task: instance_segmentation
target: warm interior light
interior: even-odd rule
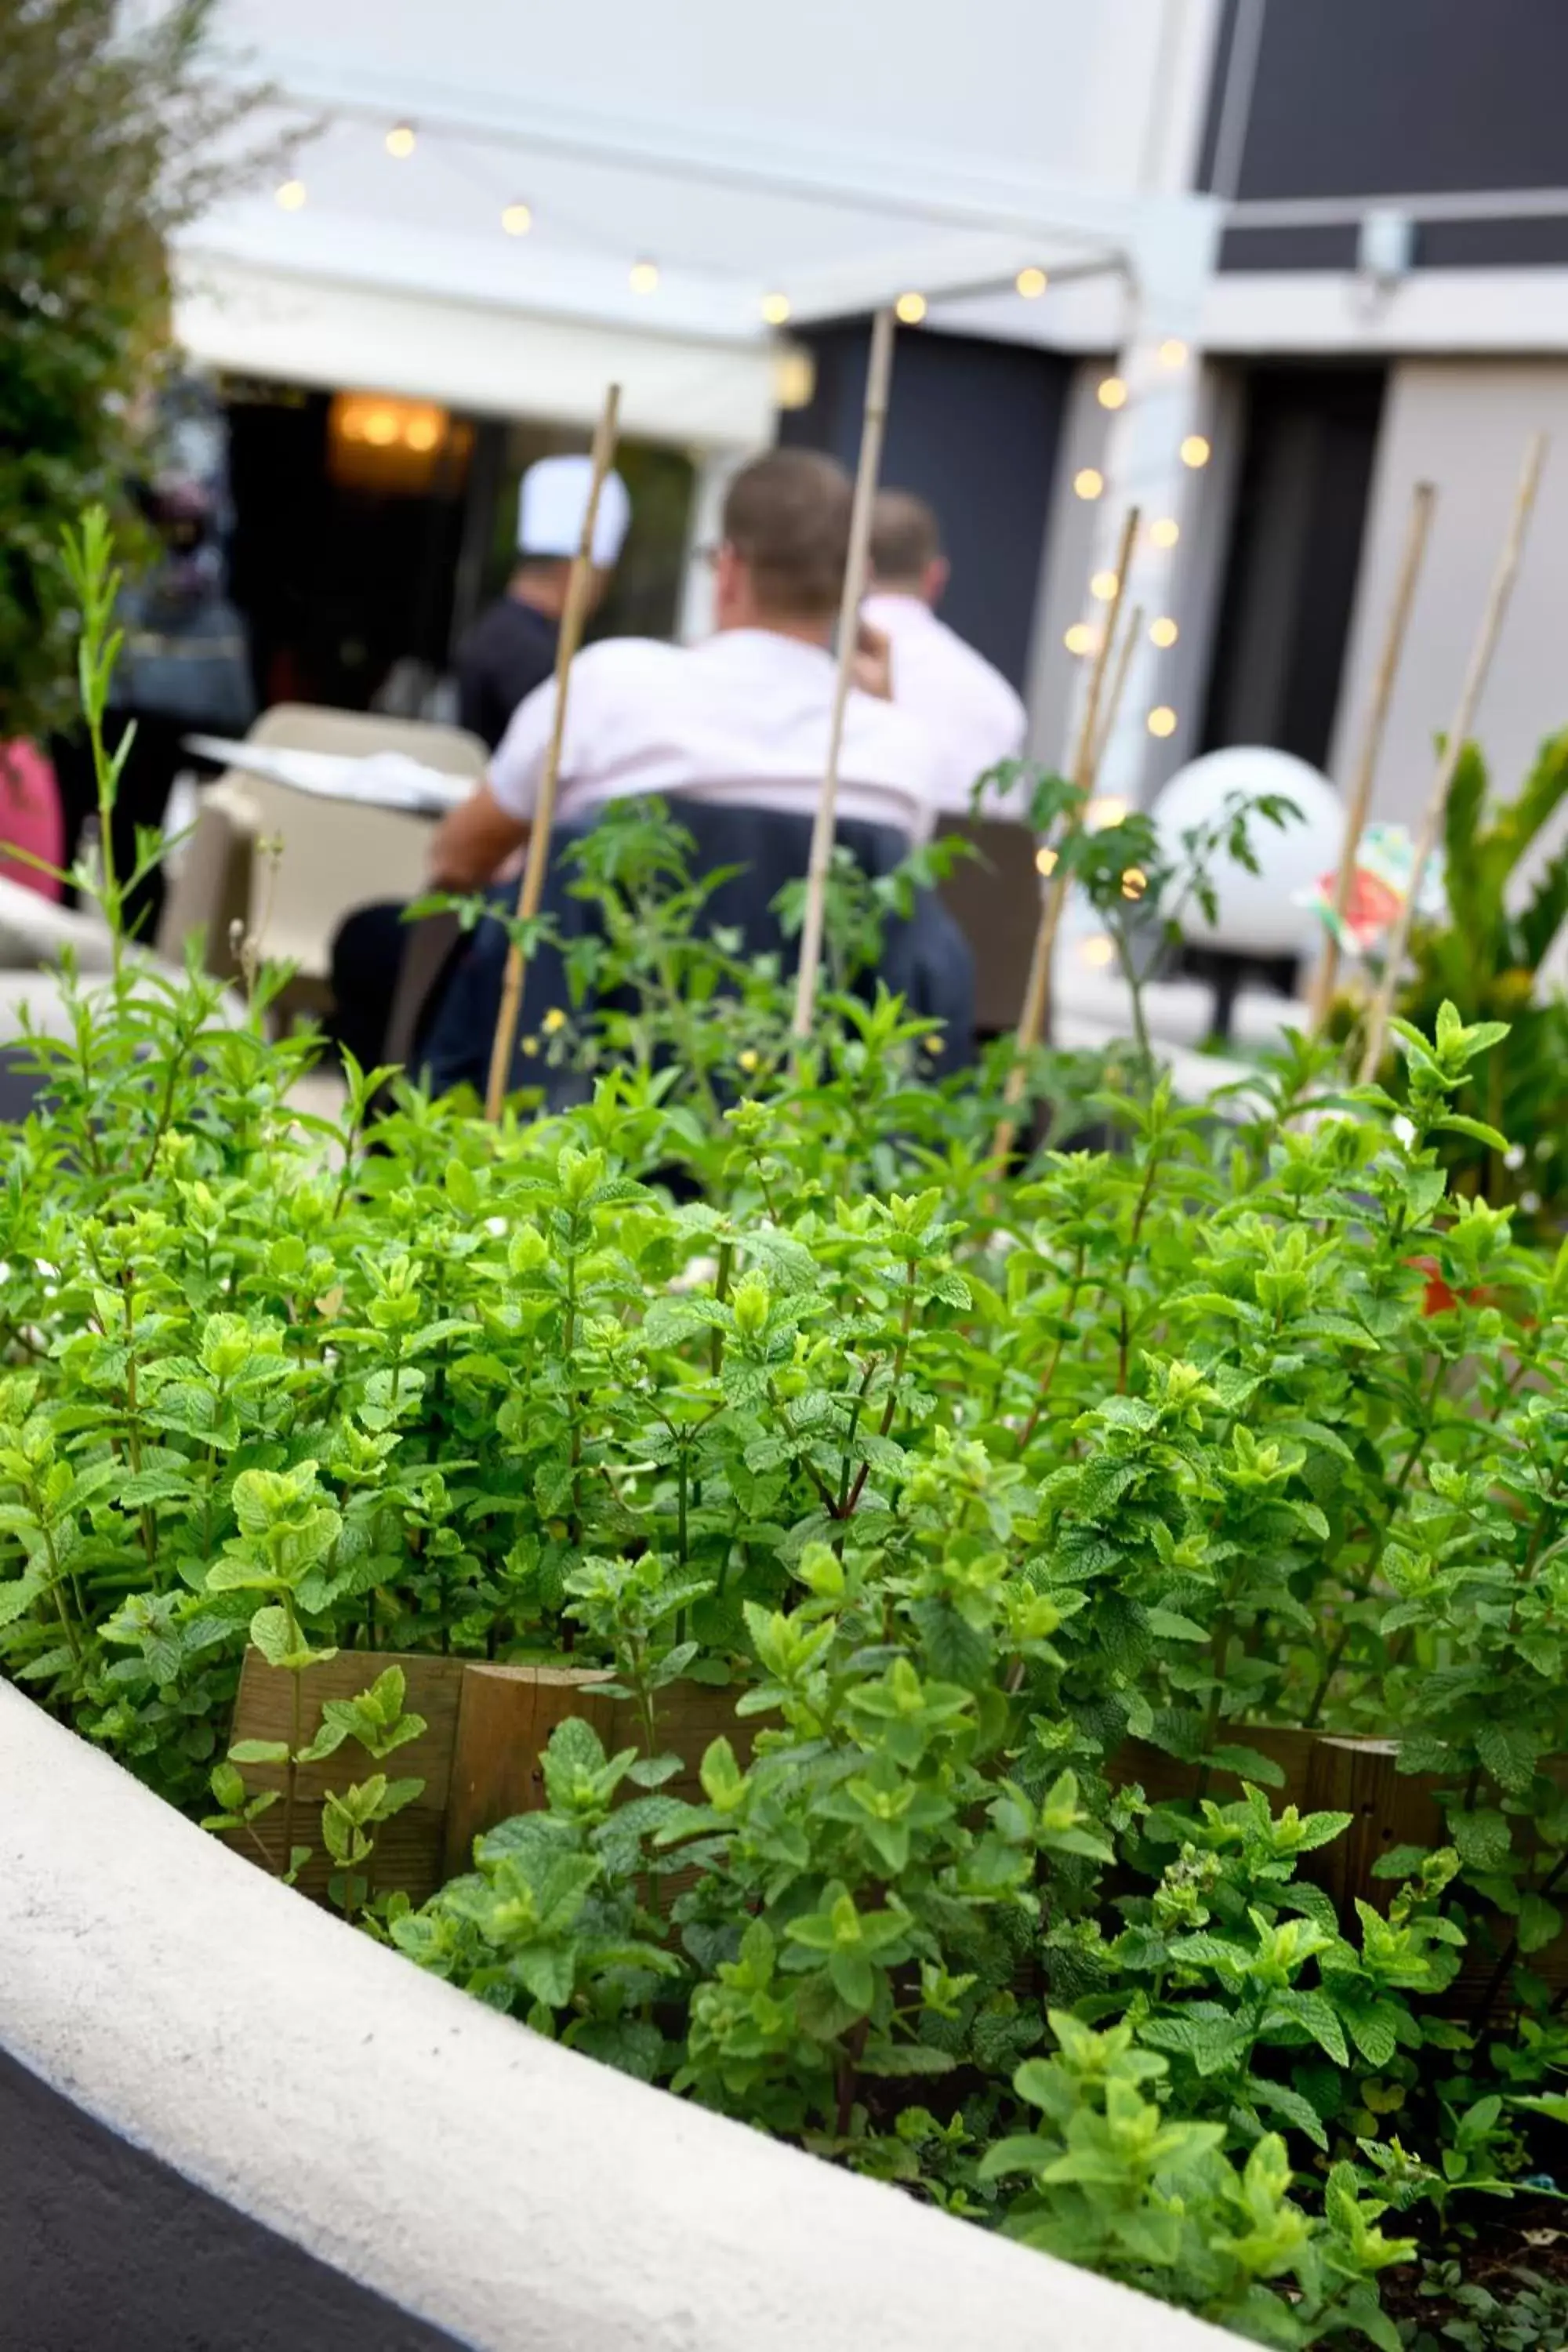
[[[1142,897],[1147,887],[1147,877],[1144,871],[1135,866],[1131,866],[1123,871],[1121,880],[1121,892],[1124,898],[1134,902]]]
[[[504,206],[500,216],[502,227],[508,235],[517,236],[527,235],[532,224],[531,209],[526,203],[515,202]]]
[[[1154,620],[1150,628],[1151,640],[1158,648],[1166,649],[1177,643],[1179,633],[1178,625],[1173,618],[1163,616]]]
[[[1074,491],[1079,498],[1085,500],[1093,500],[1100,496],[1104,488],[1103,475],[1097,469],[1091,467],[1079,469],[1075,475],[1073,482]]]
[[[385,138],[386,152],[392,156],[401,160],[412,155],[416,144],[416,133],[412,125],[405,121],[397,123],[389,130]]]
[[[1070,625],[1065,633],[1064,643],[1067,650],[1077,656],[1087,655],[1096,651],[1099,641],[1099,634],[1089,624],[1079,622]]]
[[[1091,593],[1098,601],[1110,602],[1117,593],[1119,582],[1117,573],[1111,570],[1104,570],[1096,572],[1091,578],[1089,585]]]
[[[417,452],[426,453],[434,449],[440,436],[440,425],[433,415],[416,412],[406,423],[403,436],[407,447]]]
[[[1146,724],[1150,733],[1160,738],[1169,737],[1175,730],[1177,723],[1177,714],[1169,705],[1157,706],[1149,712]]]
[[[1037,267],[1028,266],[1019,271],[1016,279],[1016,289],[1021,297],[1030,299],[1039,298],[1047,289],[1049,281],[1047,273]]]
[[[1172,337],[1165,340],[1159,345],[1158,357],[1161,365],[1170,369],[1176,369],[1184,364],[1189,356],[1189,348],[1186,342],[1178,338]]]
[[[389,446],[398,439],[398,420],[395,413],[390,408],[376,408],[364,416],[363,437],[373,446],[380,447]]]
[[[301,179],[290,178],[279,185],[276,192],[276,201],[280,207],[287,210],[298,210],[305,205],[307,193],[306,186]]]
[[[657,289],[659,282],[659,272],[657,265],[649,259],[642,259],[634,263],[629,273],[629,283],[632,292],[640,295],[650,294]]]
[[[763,295],[761,305],[761,312],[765,322],[775,326],[784,324],[792,314],[789,298],[782,292],[773,292]]]
[[[1111,376],[1100,381],[1097,390],[1097,397],[1100,405],[1108,410],[1117,410],[1126,404],[1128,390],[1124,382],[1117,376]]]
[[[1180,536],[1180,527],[1173,518],[1163,518],[1154,521],[1151,527],[1150,534],[1151,541],[1156,548],[1168,550],[1178,542]]]
[[[926,299],[922,294],[911,290],[900,294],[895,304],[895,312],[899,320],[907,325],[918,325],[926,318],[928,306]]]
[[[1121,824],[1128,812],[1125,800],[1113,794],[1092,798],[1083,811],[1083,824],[1089,831],[1098,831]]]
[[[1094,968],[1103,968],[1110,963],[1114,956],[1114,947],[1110,939],[1103,934],[1097,934],[1085,939],[1080,945],[1079,953],[1084,963]]]
[[[1208,463],[1211,454],[1211,444],[1205,436],[1194,434],[1184,437],[1180,446],[1180,454],[1183,463],[1190,468],[1200,468]]]

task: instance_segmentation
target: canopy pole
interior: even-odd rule
[[[519,921],[530,921],[538,915],[550,850],[562,754],[571,664],[579,646],[586,617],[592,577],[594,537],[602,488],[612,461],[616,438],[620,386],[608,386],[592,448],[592,477],[578,549],[573,559],[557,646],[554,709],[515,911]],[[515,1045],[527,967],[526,951],[515,938],[510,944],[488,1077],[484,1116],[493,1123],[500,1119]]]

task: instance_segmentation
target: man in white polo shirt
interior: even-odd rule
[[[836,668],[830,647],[847,554],[851,484],[830,458],[791,449],[760,458],[737,474],[725,503],[714,583],[715,635],[690,648],[644,639],[610,639],[584,649],[573,663],[558,787],[556,819],[564,824],[613,799],[641,793],[813,815],[826,761]],[[431,850],[431,881],[462,889],[485,882],[528,835],[551,732],[556,691],[551,679],[519,705],[480,789],[441,826]],[[914,844],[928,837],[936,814],[940,769],[936,749],[918,719],[858,688],[849,696],[839,759],[838,816],[894,827]]]
[[[936,611],[950,576],[935,516],[930,507],[908,491],[890,489],[879,493],[874,509],[871,548],[873,592],[862,605],[863,615],[890,643],[891,696],[897,706],[922,720],[940,749],[939,806],[944,815],[970,815],[972,786],[987,769],[1022,751],[1026,717],[1020,698],[1000,672],[939,617]]]
[[[768,911],[780,887],[803,874],[826,754],[837,669],[831,646],[847,550],[852,485],[837,463],[815,453],[786,449],[758,459],[737,474],[725,502],[715,566],[715,635],[692,648],[625,638],[586,647],[573,662],[558,787],[556,822],[567,833],[581,830],[609,800],[654,793],[672,803],[697,840],[699,872],[745,861],[740,925],[752,950],[776,942]],[[931,832],[942,762],[919,719],[858,686],[848,696],[839,763],[837,807],[841,836],[873,871],[885,871]],[[480,788],[442,824],[431,850],[431,880],[439,887],[468,890],[486,882],[528,837],[554,716],[553,680],[520,705]],[[486,926],[435,1022],[428,1065],[438,1084],[472,1075],[489,1041],[492,977],[499,991],[499,926]],[[531,966],[524,1030],[538,1018]],[[732,898],[721,921],[738,920]]]

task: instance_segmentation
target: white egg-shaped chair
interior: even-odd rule
[[[1246,745],[1206,753],[1177,772],[1160,792],[1150,809],[1167,856],[1184,864],[1182,835],[1217,822],[1231,795],[1279,794],[1291,801],[1301,814],[1280,828],[1255,815],[1248,823],[1248,840],[1260,870],[1255,875],[1219,849],[1209,866],[1218,904],[1213,926],[1194,896],[1188,898],[1178,918],[1188,945],[1249,960],[1270,961],[1310,955],[1321,938],[1321,923],[1312,909],[1296,903],[1298,895],[1337,869],[1343,839],[1344,812],[1339,795],[1327,779],[1304,761],[1273,748]]]

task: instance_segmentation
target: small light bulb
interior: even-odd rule
[[[1178,625],[1173,618],[1163,616],[1153,621],[1149,631],[1151,640],[1156,646],[1165,650],[1176,643],[1179,635]]]
[[[292,177],[280,184],[276,191],[276,201],[281,208],[291,211],[300,209],[306,202],[307,192],[304,181]]]
[[[510,236],[519,236],[526,235],[532,226],[532,215],[531,208],[526,203],[515,202],[506,205],[501,212],[500,220],[504,231]]]
[[[1173,337],[1165,340],[1160,344],[1157,355],[1161,365],[1169,369],[1178,369],[1185,363],[1189,356],[1189,348],[1186,342],[1178,338]]]
[[[1108,410],[1118,410],[1125,404],[1128,397],[1128,390],[1125,383],[1118,377],[1111,376],[1100,381],[1097,390],[1097,397],[1100,405]]]
[[[1123,898],[1131,901],[1135,901],[1142,898],[1147,887],[1147,877],[1144,871],[1135,866],[1131,866],[1124,871],[1121,878],[1121,891]]]
[[[1081,942],[1079,953],[1084,963],[1093,968],[1102,968],[1110,964],[1114,955],[1114,945],[1109,937],[1102,934],[1089,937]]]
[[[1157,706],[1149,712],[1146,724],[1150,734],[1159,738],[1166,738],[1174,732],[1177,723],[1177,714],[1169,705]]]
[[[1183,463],[1190,468],[1200,468],[1208,463],[1211,454],[1211,444],[1205,436],[1194,433],[1182,440],[1179,453]]]
[[[1076,656],[1089,655],[1098,649],[1099,633],[1092,625],[1080,621],[1070,625],[1064,634],[1064,645],[1068,651]]]
[[[404,438],[408,447],[416,452],[426,453],[434,449],[439,437],[439,428],[435,419],[427,415],[417,415],[410,419],[405,429]]]
[[[1159,549],[1167,550],[1174,546],[1180,539],[1180,527],[1174,519],[1163,518],[1154,521],[1151,527],[1150,536],[1152,545]]]
[[[1058,861],[1058,853],[1049,846],[1042,846],[1037,850],[1035,861],[1038,873],[1043,877],[1049,877],[1055,869]]]
[[[1079,469],[1075,475],[1073,484],[1074,492],[1080,499],[1092,500],[1100,497],[1104,488],[1103,475],[1097,469],[1091,467]]]
[[[1089,585],[1091,594],[1100,602],[1109,602],[1116,596],[1119,585],[1118,574],[1112,570],[1104,570],[1096,572],[1092,577]]]
[[[405,121],[394,125],[386,134],[384,144],[388,154],[399,160],[407,158],[416,151],[416,138],[413,126]]]
[[[1092,798],[1084,809],[1082,822],[1089,831],[1098,831],[1120,824],[1128,814],[1126,800],[1113,794]]]
[[[629,275],[629,283],[632,292],[640,295],[647,295],[657,290],[659,281],[659,272],[657,265],[649,259],[641,259],[633,264]]]
[[[1016,288],[1018,294],[1026,299],[1038,299],[1047,289],[1049,281],[1047,273],[1037,267],[1029,266],[1020,269],[1016,279]]]
[[[776,326],[785,323],[791,315],[791,306],[788,296],[781,292],[773,292],[763,295],[761,305],[761,314],[766,323]]]
[[[926,297],[913,290],[900,294],[895,304],[895,314],[899,320],[907,325],[918,325],[926,318],[928,307]]]
[[[384,447],[392,445],[398,436],[398,424],[396,415],[392,410],[384,408],[372,411],[365,420],[364,436],[373,446]]]

